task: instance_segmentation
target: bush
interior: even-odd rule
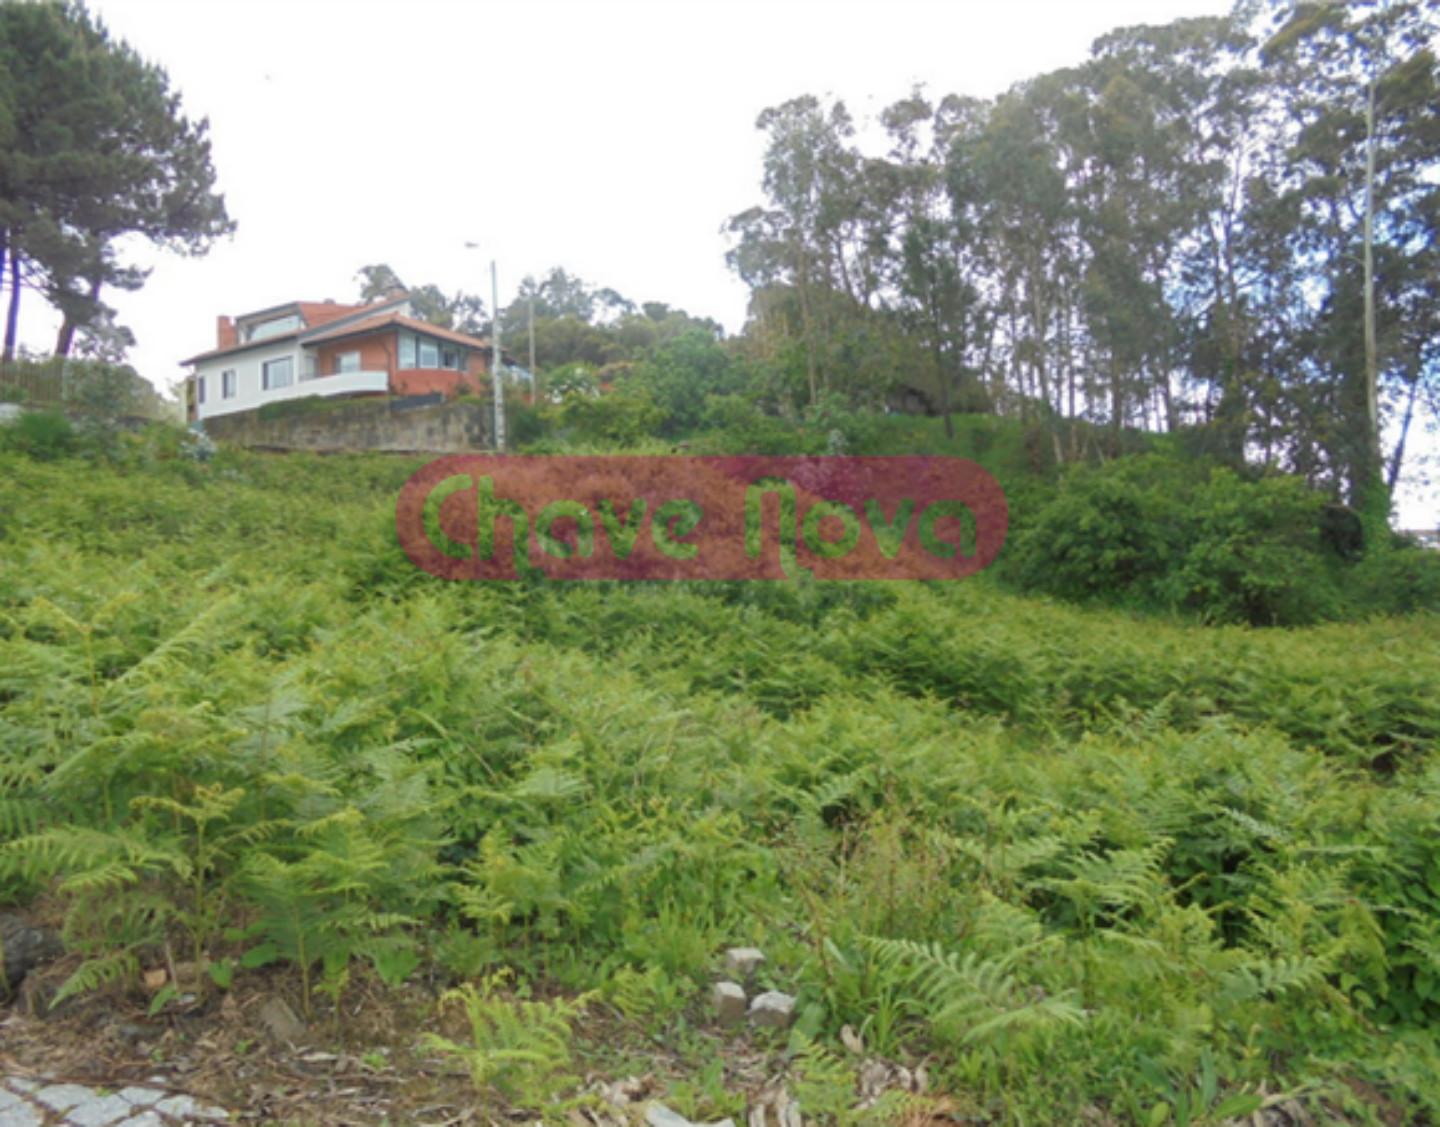
[[[1366,555],[1346,577],[1344,594],[1353,613],[1405,614],[1421,610],[1440,611],[1440,552],[1412,545],[1386,546]]]
[[[66,417],[57,410],[25,412],[18,420],[0,430],[0,446],[40,460],[52,460],[74,453],[77,448],[77,436],[74,428]]]
[[[647,390],[632,383],[619,385],[611,392],[593,393],[579,390],[566,394],[560,403],[553,408],[553,414],[566,437],[581,441],[612,443],[618,445],[632,445],[656,433],[663,414]]]
[[[1333,577],[1339,563],[1319,536],[1325,500],[1297,479],[1273,477],[1249,482],[1226,468],[1172,462],[1154,455],[1074,471],[1028,526],[1015,536],[1003,572],[1023,588],[1077,601],[1106,600],[1142,608],[1187,611],[1207,621],[1261,625],[1293,625],[1335,616],[1340,604]]]

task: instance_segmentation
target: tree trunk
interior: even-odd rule
[[[802,320],[802,333],[805,343],[806,361],[811,407],[818,402],[817,374],[813,340],[812,323],[808,298],[808,274],[806,257],[802,246],[800,253],[799,263],[800,267],[797,278]]]
[[[1368,89],[1366,111],[1366,169],[1363,237],[1364,337],[1365,364],[1364,383],[1366,417],[1363,443],[1358,444],[1360,457],[1354,484],[1356,505],[1367,525],[1367,531],[1376,543],[1388,526],[1389,498],[1384,485],[1378,414],[1378,360],[1373,243],[1374,233],[1376,147],[1375,128],[1375,80],[1372,74]]]
[[[68,358],[76,331],[79,326],[73,314],[66,312],[56,340],[55,355],[61,358]],[[98,277],[91,280],[88,295],[92,310],[97,303],[102,286],[102,281]]]
[[[8,364],[14,360],[18,330],[18,320],[21,284],[20,269],[20,256],[18,252],[12,252],[9,259],[11,291],[6,323],[3,351],[0,355],[0,362]]]
[[[1413,412],[1420,383],[1419,373],[1411,385],[1397,443],[1392,456],[1386,484],[1389,492],[1393,495],[1397,485],[1399,473],[1402,465],[1408,434],[1413,418]]]

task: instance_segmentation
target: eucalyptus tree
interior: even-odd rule
[[[1432,294],[1440,260],[1440,77],[1434,46],[1440,21],[1434,6],[1417,0],[1338,0],[1328,3],[1281,4],[1273,0],[1257,22],[1271,31],[1262,53],[1288,114],[1286,191],[1296,208],[1291,251],[1308,271],[1313,292],[1308,338],[1312,346],[1308,377],[1326,386],[1334,403],[1334,423],[1322,437],[1330,473],[1343,482],[1350,500],[1373,529],[1384,525],[1390,503],[1380,439],[1385,383],[1412,384],[1434,376],[1433,340],[1438,327]]]
[[[894,213],[889,275],[901,320],[929,355],[947,436],[953,436],[951,412],[957,393],[961,409],[976,410],[988,407],[982,380],[983,364],[978,358],[987,323],[982,287],[987,265],[976,222],[974,184],[960,151],[982,128],[988,104],[951,95],[934,106],[918,90],[884,110],[880,119],[892,141],[888,163],[890,191],[885,203]]]

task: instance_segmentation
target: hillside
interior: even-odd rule
[[[145,1068],[184,1050],[175,1030],[253,1046],[224,1016],[261,998],[286,997],[316,1043],[434,1077],[451,1054],[417,1039],[428,1028],[464,1045],[484,1117],[518,1106],[560,1117],[585,1078],[654,1073],[655,1094],[698,1120],[741,1115],[777,1082],[799,1098],[807,1121],[907,1120],[1048,1123],[1210,1123],[1266,1104],[1269,1121],[1424,1122],[1439,1113],[1436,766],[1440,633],[1427,615],[1292,630],[1201,627],[1013,595],[985,576],[962,584],[446,584],[416,571],[393,544],[393,498],[414,460],[222,454],[204,464],[154,453],[110,467],[0,455],[0,903],[62,923],[70,955],[28,982],[30,1000],[68,995],[52,1028],[91,1027],[98,1012],[151,1012]],[[724,949],[751,944],[767,953],[757,983],[799,998],[790,1033],[720,1026],[708,1001]],[[929,1088],[856,1111],[875,1079],[924,1064]],[[490,983],[469,998],[472,1028],[436,1014],[433,991],[464,980]],[[165,995],[145,992],[140,974],[182,960],[200,977]],[[407,999],[415,1025],[339,1022],[360,1000],[377,1015]],[[840,1043],[848,1024],[880,1073]]]

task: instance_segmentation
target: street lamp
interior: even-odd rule
[[[492,342],[493,348],[492,381],[494,397],[495,427],[495,440],[497,453],[503,453],[505,449],[506,437],[501,340],[500,315],[498,300],[497,264],[492,260],[491,264],[492,286]]]
[[[492,344],[493,348],[491,377],[493,394],[495,444],[497,452],[504,453],[506,441],[506,435],[501,348],[500,314],[498,302],[497,264],[492,258],[491,265],[492,295]],[[463,245],[468,250],[478,249],[479,243],[467,241]]]

